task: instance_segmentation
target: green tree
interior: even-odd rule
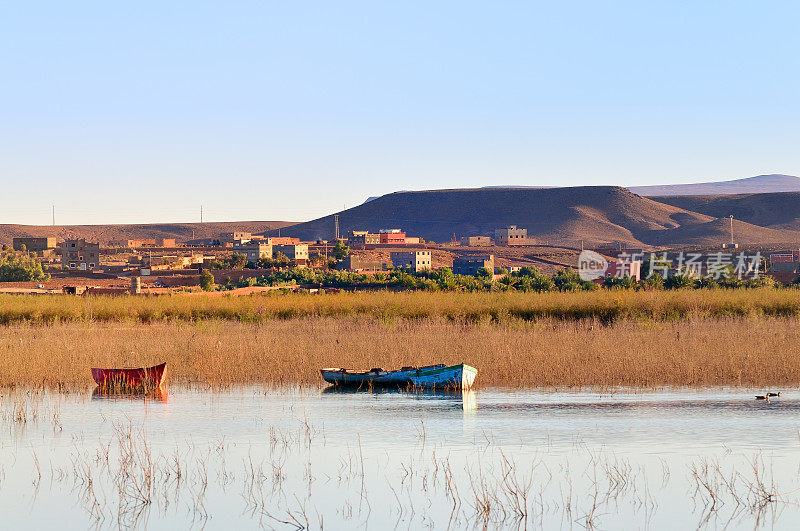
[[[337,260],[341,260],[345,258],[349,253],[349,248],[342,240],[337,240],[336,244],[334,245],[332,253]]]
[[[531,265],[532,266],[525,266],[521,267],[519,271],[512,274],[520,277],[535,277],[543,275],[535,266]]]
[[[452,290],[456,288],[458,284],[456,277],[453,273],[451,268],[446,267],[442,267],[439,271],[435,273],[435,277],[441,290]]]
[[[632,278],[627,274],[621,277],[612,275],[605,277],[603,283],[603,287],[611,289],[629,289],[635,286]]]
[[[659,256],[653,252],[649,259],[643,260],[640,273],[642,278],[648,278],[655,274],[658,274],[663,277],[661,273],[672,268],[672,262],[663,256]]]
[[[560,270],[553,275],[552,280],[556,288],[560,291],[576,291],[597,289],[592,282],[583,281],[576,270],[568,268],[565,268]]]
[[[4,282],[25,281],[40,281],[49,279],[49,275],[44,272],[40,262],[26,253],[19,253],[9,252],[0,256],[0,281]]]
[[[660,290],[664,288],[664,280],[660,273],[654,273],[649,277],[642,281],[642,285],[644,289],[651,290]]]
[[[278,251],[273,258],[273,266],[278,267],[287,267],[290,263],[290,259],[283,253]]]
[[[552,279],[543,274],[539,274],[530,278],[531,288],[535,291],[540,293],[545,292],[553,291],[555,289],[555,285]]]
[[[477,278],[481,279],[485,281],[489,281],[492,280],[494,272],[488,269],[489,268],[482,267],[477,270],[476,274]]]
[[[214,277],[212,273],[208,270],[204,270],[200,276],[200,286],[203,291],[210,291],[214,290],[215,285],[214,281]]]
[[[744,281],[743,284],[745,288],[776,288],[778,285],[774,279],[765,275],[761,275],[755,278],[750,278]]]
[[[679,273],[668,276],[664,281],[664,287],[668,289],[683,289],[690,288],[694,287],[696,283],[695,278],[689,275]]]
[[[230,264],[232,269],[244,269],[248,262],[245,254],[235,253],[231,256]]]
[[[719,287],[719,283],[711,277],[702,277],[695,283],[695,287],[699,289],[715,289]]]

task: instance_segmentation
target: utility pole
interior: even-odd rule
[[[339,228],[339,216],[338,214],[334,214],[334,229],[335,239],[338,240],[339,238],[340,233]]]
[[[734,241],[733,223],[733,219],[734,219],[733,215],[730,215],[730,227],[731,243],[731,247],[733,247]]]

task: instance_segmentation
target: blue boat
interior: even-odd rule
[[[321,375],[325,381],[337,386],[360,387],[386,387],[436,389],[451,389],[455,390],[470,389],[473,385],[478,370],[466,364],[450,366],[443,364],[421,367],[404,367],[398,370],[385,371],[379,368],[374,368],[367,371],[359,371],[340,368],[329,368],[321,369]]]

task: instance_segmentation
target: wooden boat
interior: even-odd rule
[[[166,373],[166,362],[162,364],[150,367],[142,368],[91,368],[92,376],[96,383],[103,388],[107,388],[125,390],[141,390],[145,391],[161,389]]]
[[[374,368],[368,371],[357,371],[340,368],[327,368],[321,370],[321,375],[325,381],[338,386],[361,387],[411,387],[429,389],[467,389],[471,388],[478,370],[466,364],[450,366],[443,364],[421,367],[404,367],[398,370],[385,371],[379,368]]]

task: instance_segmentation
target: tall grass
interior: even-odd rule
[[[248,322],[314,317],[367,316],[383,320],[397,318],[409,319],[440,318],[459,322],[525,320],[552,318],[561,320],[598,319],[606,323],[621,319],[667,320],[700,317],[800,316],[800,290],[742,289],[738,290],[610,291],[535,294],[514,292],[496,293],[359,292],[324,295],[307,295],[297,294],[207,298],[181,295],[154,297],[129,296],[115,297],[104,296],[86,297],[64,296],[0,295],[0,324],[20,323],[51,323],[76,321],[125,322],[195,321],[209,319]]]
[[[312,317],[251,323],[211,320],[194,322],[136,323],[60,323],[48,326],[17,324],[0,327],[0,387],[31,385],[65,389],[93,386],[89,371],[91,366],[139,366],[168,362],[168,382],[217,386],[242,383],[321,385],[320,367],[396,367],[413,364],[466,362],[480,369],[476,384],[482,386],[575,388],[587,386],[652,388],[662,386],[791,386],[800,384],[800,356],[796,356],[800,338],[800,320],[793,318],[694,317],[683,321],[642,321],[623,319],[605,327],[598,319],[568,322],[549,318],[534,322],[518,321],[465,323],[442,318],[381,320],[360,316],[350,318]]]

